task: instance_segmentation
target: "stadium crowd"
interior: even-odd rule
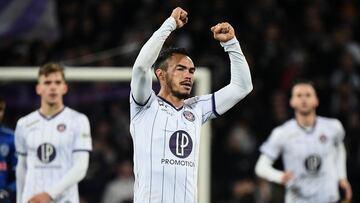
[[[189,23],[168,40],[166,46],[180,46],[188,49],[196,66],[208,67],[212,72],[212,90],[216,90],[229,82],[228,58],[219,45],[211,36],[210,26],[219,21],[228,21],[237,28],[236,32],[251,69],[253,79],[254,89],[252,93],[223,116],[212,122],[212,175],[211,198],[213,203],[251,202],[262,203],[281,202],[283,198],[283,188],[268,183],[257,178],[254,173],[254,165],[259,154],[258,147],[268,136],[273,128],[291,117],[288,101],[291,84],[297,78],[306,78],[314,81],[318,91],[321,105],[318,109],[318,115],[335,117],[341,120],[346,130],[345,142],[347,151],[348,177],[353,188],[354,202],[360,202],[360,113],[360,1],[352,0],[259,0],[238,2],[214,0],[183,1],[127,0],[62,0],[56,2],[56,13],[59,29],[59,37],[55,39],[43,38],[31,40],[8,36],[0,39],[0,66],[38,66],[49,61],[58,61],[70,66],[92,66],[100,68],[106,66],[131,66],[139,50],[152,31],[158,28],[174,7],[181,6],[189,11]],[[65,98],[69,106],[87,114],[92,127],[93,147],[88,174],[80,184],[80,193],[84,203],[92,203],[131,202],[132,187],[133,182],[131,169],[132,153],[132,143],[129,131],[129,83],[70,83],[72,89]],[[17,84],[5,82],[0,82],[0,93],[8,102],[8,111],[4,120],[8,126],[14,128],[17,118],[28,113],[38,105],[32,90],[34,83]]]

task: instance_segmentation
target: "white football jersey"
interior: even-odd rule
[[[200,132],[202,124],[212,118],[216,117],[217,113],[213,110],[214,104],[214,99],[213,95],[206,95],[192,98],[185,100],[184,106],[178,109],[152,92],[148,102],[144,105],[138,105],[130,95],[131,133],[134,145],[134,172],[135,176],[134,195],[134,203],[157,203],[178,202],[180,203],[197,202],[197,181],[199,160]]]
[[[41,114],[40,111],[35,111],[22,118],[18,121],[15,133],[15,141],[17,153],[26,157],[26,161],[27,165],[24,188],[22,196],[22,201],[27,202],[32,196],[56,185],[73,165],[73,153],[79,151],[91,151],[92,149],[89,120],[86,116],[67,107],[65,107],[61,112],[49,118]],[[79,203],[78,186],[74,185],[61,194],[54,202],[59,203]]]
[[[295,119],[290,120],[282,125],[274,129],[267,141],[261,146],[260,151],[275,161],[281,154],[284,165],[285,171],[292,171],[295,177],[289,183],[286,188],[286,196],[285,198],[287,203],[324,203],[335,202],[339,200],[337,165],[336,148],[343,141],[345,134],[343,127],[339,120],[328,118],[318,116],[314,127],[308,130],[300,127]]]

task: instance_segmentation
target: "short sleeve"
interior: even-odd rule
[[[90,124],[88,118],[83,114],[82,114],[77,118],[76,122],[78,122],[75,124],[76,126],[74,140],[75,138],[74,143],[73,151],[91,151],[92,149],[92,144],[90,128]]]
[[[27,153],[27,147],[25,139],[25,135],[23,131],[24,131],[22,124],[22,120],[19,120],[17,123],[14,135],[15,135],[15,146],[17,154],[22,155],[26,155]]]
[[[265,154],[266,155],[273,160],[276,160],[279,156],[283,149],[283,139],[281,135],[280,129],[276,128],[277,129],[274,129],[267,140],[261,145],[260,149],[261,153]]]

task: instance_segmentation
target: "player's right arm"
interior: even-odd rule
[[[153,33],[149,40],[145,43],[136,59],[136,60],[133,66],[131,85],[131,91],[133,99],[138,103],[142,105],[146,103],[149,98],[151,94],[152,88],[152,77],[151,66],[153,65],[157,58],[166,39],[175,29],[180,28],[187,23],[187,12],[181,8],[178,7],[173,10],[171,15],[161,26],[157,31]]]
[[[27,169],[26,156],[26,144],[25,142],[22,124],[22,120],[20,119],[17,123],[17,125],[15,131],[15,145],[16,151],[18,155],[18,161],[16,167],[16,202],[22,203],[21,202],[23,191],[25,184],[25,178]]]
[[[16,169],[16,202],[22,202],[22,196],[25,184],[25,180],[26,168],[26,157],[22,155],[19,155],[17,164]]]
[[[293,173],[288,171],[281,171],[274,168],[273,165],[274,161],[271,158],[264,154],[261,154],[257,162],[255,167],[255,171],[256,175],[269,181],[272,182],[284,185],[286,185],[293,176]]]
[[[262,153],[257,161],[255,168],[255,172],[258,176],[267,180],[273,182],[284,185],[288,183],[293,176],[292,172],[276,170],[273,166],[274,161],[279,157],[283,150],[284,141],[284,137],[282,137],[282,131],[280,127],[274,129],[268,139],[260,148],[260,150]]]

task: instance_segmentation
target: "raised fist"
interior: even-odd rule
[[[178,28],[180,28],[185,25],[188,21],[187,12],[181,8],[180,7],[176,7],[178,8],[175,8],[172,12],[171,16],[175,19],[177,27]]]
[[[219,23],[216,25],[210,28],[213,33],[213,38],[221,42],[226,42],[235,37],[235,32],[232,26],[227,22],[222,22],[224,23]]]

